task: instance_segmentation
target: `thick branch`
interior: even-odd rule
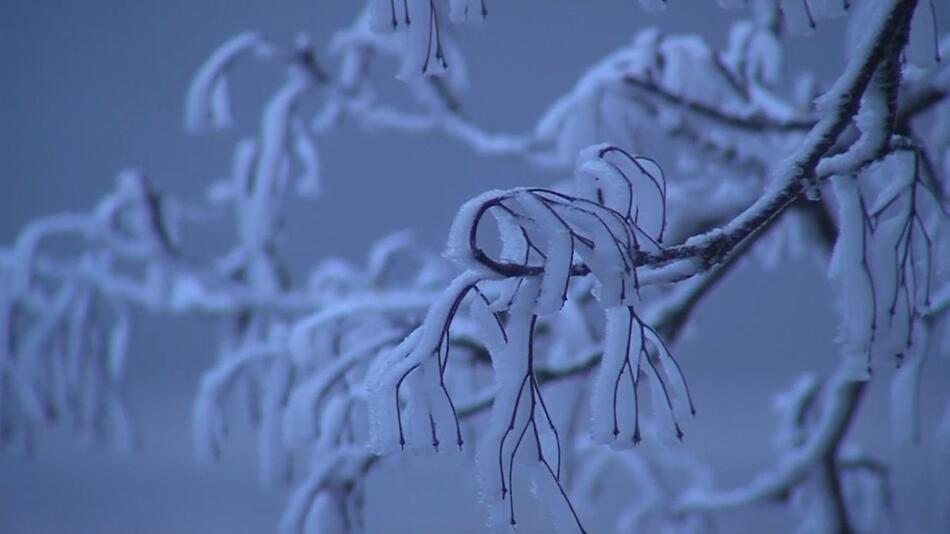
[[[901,50],[906,42],[909,19],[917,0],[895,0],[876,30],[829,92],[822,97],[822,102],[827,109],[826,116],[813,126],[802,145],[782,167],[772,187],[752,205],[721,229],[693,237],[679,245],[654,252],[630,251],[633,267],[660,267],[670,263],[691,260],[689,264],[676,271],[676,276],[685,278],[706,270],[725,259],[742,242],[763,228],[801,195],[809,181],[817,181],[816,169],[820,161],[830,152],[857,112],[861,99],[878,67],[896,51]],[[501,197],[486,200],[477,211],[470,233],[470,251],[473,259],[490,270],[505,277],[537,276],[543,273],[544,267],[497,261],[486,254],[479,246],[477,240],[478,223],[487,210],[497,205]],[[572,267],[572,275],[584,275],[590,273],[587,265],[579,264]],[[883,139],[889,139],[891,132],[886,132]]]
[[[689,513],[737,508],[759,502],[781,498],[809,474],[815,465],[820,465],[836,457],[838,448],[850,424],[866,384],[848,378],[846,372],[839,371],[829,383],[822,416],[814,431],[805,443],[790,454],[772,471],[758,477],[745,486],[726,491],[689,493],[679,500],[676,506],[678,513]]]

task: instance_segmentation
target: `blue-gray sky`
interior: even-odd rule
[[[130,165],[144,169],[163,190],[188,198],[200,195],[207,182],[228,172],[233,133],[190,138],[181,127],[183,94],[194,71],[217,45],[239,31],[256,28],[289,41],[299,31],[310,32],[319,44],[354,16],[357,2],[282,0],[92,2],[5,0],[0,6],[0,242],[10,243],[23,223],[45,213],[88,209],[111,186],[116,171]],[[0,531],[28,533],[97,532],[269,532],[275,526],[285,492],[258,487],[253,444],[245,435],[229,442],[220,465],[199,465],[192,452],[189,416],[199,373],[211,363],[213,324],[139,314],[127,395],[142,432],[142,449],[137,455],[121,457],[79,444],[65,428],[41,433],[37,454],[31,460],[6,453],[0,455]],[[822,266],[803,259],[766,273],[754,266],[737,269],[699,309],[694,332],[676,347],[699,402],[700,417],[691,427],[686,446],[714,466],[718,482],[739,483],[771,460],[771,394],[789,385],[798,371],[826,372],[833,366],[835,323]],[[334,254],[360,261],[370,241],[393,229],[411,228],[437,249],[458,206],[474,194],[495,187],[549,183],[563,177],[534,169],[521,161],[480,159],[464,146],[435,137],[364,133],[350,127],[320,140],[325,196],[310,202],[292,201],[286,249],[298,268]],[[589,63],[629,40],[638,29],[655,24],[668,32],[697,31],[724,45],[727,24],[741,14],[676,2],[666,14],[645,14],[634,1],[496,0],[486,24],[462,31],[473,84],[465,106],[482,123],[499,129],[526,130],[554,97],[567,90]],[[472,480],[460,484],[458,471],[419,466],[419,459],[402,459],[388,466],[376,485],[405,484],[435,499],[449,491],[467,492],[470,501],[447,500],[458,507],[458,518],[435,515],[413,492],[371,493],[370,529],[382,533],[386,519],[405,529],[421,525],[433,533],[462,525],[460,532],[481,531]],[[907,458],[920,450],[899,450],[890,444],[884,403],[889,370],[876,375],[855,433],[874,450],[908,465],[894,480],[905,491],[900,498],[905,511],[923,514],[925,473]],[[843,63],[833,22],[810,38],[797,38],[790,53],[794,65],[813,64],[825,78]],[[274,72],[255,71],[234,80],[239,128],[255,129],[261,98],[278,83]],[[749,516],[784,529],[778,514],[733,514],[724,524],[737,525]],[[933,369],[943,382],[927,384],[929,394],[946,385],[947,369]],[[925,403],[924,418],[936,417],[935,406]]]

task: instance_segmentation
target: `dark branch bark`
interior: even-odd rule
[[[679,107],[729,127],[754,133],[760,133],[768,131],[786,132],[801,131],[808,131],[816,122],[811,119],[795,119],[784,121],[779,120],[763,115],[741,116],[730,114],[713,106],[675,94],[649,80],[645,80],[632,76],[626,76],[623,80],[628,86],[647,93],[673,107]]]
[[[825,98],[835,98],[834,106],[827,116],[813,126],[803,144],[781,171],[774,189],[766,194],[723,228],[692,238],[679,245],[653,252],[631,250],[630,254],[633,267],[659,267],[679,260],[697,260],[696,265],[687,268],[687,277],[709,269],[724,260],[741,243],[762,229],[800,197],[809,182],[817,181],[816,170],[817,165],[835,146],[839,138],[851,123],[859,107],[861,99],[878,67],[906,44],[908,25],[916,0],[902,0],[896,2],[868,48],[845,72]],[[496,197],[487,201],[479,207],[470,230],[470,251],[473,259],[491,271],[506,277],[538,276],[544,272],[544,267],[499,261],[489,256],[478,245],[477,233],[480,220],[487,210],[499,204],[501,197]],[[590,271],[586,265],[578,264],[571,268],[572,275],[587,275]]]

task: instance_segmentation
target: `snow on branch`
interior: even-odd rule
[[[441,389],[453,417],[461,446],[457,411],[442,378],[448,361],[447,331],[462,300],[482,282],[495,281],[501,288],[501,298],[486,302],[509,315],[508,326],[497,321],[506,341],[493,358],[497,383],[493,406],[494,431],[479,450],[497,450],[500,478],[486,494],[508,499],[510,524],[515,525],[514,493],[510,494],[514,459],[526,435],[532,436],[539,458],[567,500],[559,475],[561,445],[555,425],[546,414],[553,442],[553,456],[536,418],[539,406],[547,413],[535,373],[533,336],[537,317],[557,312],[566,301],[572,276],[593,276],[597,285],[592,292],[608,314],[605,349],[594,391],[594,437],[603,440],[621,434],[617,408],[617,393],[624,370],[630,377],[636,415],[640,414],[637,388],[644,360],[655,373],[654,395],[661,391],[671,412],[677,437],[681,437],[673,401],[689,400],[688,390],[681,374],[672,357],[659,371],[656,366],[669,353],[657,335],[640,320],[634,308],[642,286],[637,268],[658,267],[672,273],[655,279],[682,280],[722,262],[733,250],[764,227],[818,180],[819,165],[858,170],[874,160],[886,149],[895,124],[899,75],[893,66],[906,42],[914,2],[896,1],[875,21],[876,25],[838,81],[819,101],[824,117],[812,126],[799,149],[779,168],[776,178],[763,196],[719,230],[687,239],[683,244],[666,249],[661,242],[666,222],[666,181],[658,167],[613,146],[595,146],[581,153],[572,194],[539,187],[489,192],[463,205],[450,232],[448,255],[471,270],[457,278],[429,313],[421,329],[405,340],[403,349],[392,353],[370,392],[376,400],[374,429],[397,421],[399,446],[405,447],[400,390],[405,381],[413,435],[426,436],[431,426],[431,444],[438,449],[440,421],[434,410],[432,392]],[[862,388],[844,373],[833,385],[827,413],[814,438],[777,476],[725,501],[744,504],[781,490],[839,440],[854,408],[852,390]],[[615,152],[652,184],[661,213],[659,227],[647,232],[638,221],[644,193],[651,189],[634,183],[635,171],[607,158]],[[497,259],[486,252],[478,237],[483,217],[492,212],[503,244]],[[857,121],[862,134],[842,157],[824,159],[851,122]],[[858,204],[852,201],[841,211],[845,230],[841,239],[854,243],[848,229]],[[391,450],[397,436],[391,431],[377,443],[381,452]],[[636,416],[631,436],[634,443],[641,440]],[[651,332],[655,356],[643,343]],[[510,436],[514,441],[506,465],[506,442]],[[580,528],[581,522],[568,499],[567,504]],[[858,212],[860,232],[865,222]],[[671,388],[682,385],[682,393]]]
[[[230,113],[229,77],[249,57],[284,68],[285,80],[261,107],[260,124],[241,134],[228,178],[211,184],[206,198],[191,205],[164,195],[139,171],[122,172],[115,190],[88,213],[59,214],[27,224],[11,248],[0,250],[0,444],[31,445],[36,428],[66,418],[86,436],[128,446],[134,433],[118,392],[127,362],[134,305],[160,313],[211,316],[221,329],[213,365],[204,375],[194,404],[193,425],[200,455],[215,458],[235,422],[248,420],[257,436],[261,479],[267,484],[294,486],[280,526],[285,533],[358,531],[368,475],[380,456],[408,449],[418,453],[451,453],[474,443],[475,471],[493,526],[506,531],[520,522],[522,487],[529,486],[563,531],[585,530],[599,494],[597,481],[613,468],[634,484],[636,499],[617,522],[619,530],[675,528],[688,531],[709,529],[716,511],[788,498],[807,526],[834,531],[874,524],[888,493],[885,466],[844,441],[877,354],[890,354],[900,368],[892,385],[892,417],[898,439],[916,438],[921,369],[937,342],[950,300],[943,258],[947,249],[947,77],[945,67],[915,71],[902,59],[916,1],[880,1],[858,22],[864,31],[842,75],[815,104],[814,83],[783,78],[783,26],[793,3],[761,0],[749,19],[732,25],[726,48],[716,50],[696,35],[667,35],[648,29],[591,67],[525,134],[493,133],[464,112],[468,75],[452,22],[479,22],[489,14],[486,0],[374,0],[321,51],[304,34],[287,46],[248,31],[225,42],[198,71],[185,98],[185,124],[192,133],[237,126]],[[812,239],[834,245],[829,269],[838,299],[842,361],[831,379],[804,380],[783,397],[778,464],[735,491],[715,491],[708,471],[677,447],[653,454],[637,443],[682,441],[685,421],[696,412],[687,380],[670,347],[703,297],[741,258]],[[483,155],[520,157],[543,167],[575,166],[573,182],[484,192],[461,207],[449,232],[446,263],[402,231],[376,242],[363,266],[331,258],[313,267],[304,281],[292,279],[281,253],[283,214],[291,185],[305,197],[321,190],[319,139],[348,119],[364,128],[437,133],[464,143]],[[225,251],[192,251],[190,226],[224,210],[233,216],[235,240]],[[378,58],[395,61],[412,103],[396,105],[377,92],[372,69]],[[847,8],[832,0],[795,2],[810,24]],[[638,152],[655,139],[672,142],[677,162],[667,168]],[[832,184],[828,205],[816,203],[826,181]]]

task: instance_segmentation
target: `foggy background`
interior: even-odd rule
[[[131,166],[143,169],[163,191],[183,199],[199,199],[209,182],[230,172],[232,145],[239,135],[258,128],[261,102],[282,81],[281,72],[240,65],[231,85],[238,125],[233,131],[197,137],[185,135],[182,125],[184,92],[195,71],[218,45],[241,30],[259,29],[287,44],[299,30],[311,34],[318,45],[327,43],[333,30],[351,23],[360,2],[301,0],[215,0],[66,1],[2,0],[0,14],[0,243],[9,244],[28,220],[57,211],[87,211],[111,187],[117,170]],[[258,485],[254,440],[246,428],[237,430],[218,464],[199,464],[192,448],[191,405],[201,372],[212,364],[215,331],[212,321],[190,317],[156,317],[138,312],[126,392],[141,438],[138,452],[124,456],[81,444],[67,428],[41,431],[33,458],[8,451],[0,453],[0,533],[142,533],[273,532],[287,493]],[[753,262],[734,270],[696,310],[692,332],[674,347],[698,403],[699,416],[687,431],[685,447],[712,466],[719,486],[732,487],[773,462],[771,395],[788,388],[800,372],[828,373],[838,354],[832,342],[836,326],[823,265],[807,259],[784,262],[778,271],[766,272]],[[534,169],[519,160],[479,158],[463,145],[434,136],[367,133],[348,125],[330,137],[317,138],[322,162],[323,196],[313,201],[290,199],[284,252],[299,274],[318,260],[336,255],[361,263],[371,241],[391,231],[408,228],[438,251],[457,207],[471,196],[491,188],[547,184],[568,176]],[[463,105],[475,121],[493,130],[524,131],[592,63],[653,24],[668,32],[699,32],[717,48],[725,44],[729,23],[744,13],[715,9],[714,2],[678,1],[664,14],[647,14],[632,0],[494,0],[485,24],[459,27],[472,83]],[[472,474],[451,465],[459,460],[406,457],[389,460],[373,477],[367,504],[369,532],[481,532],[483,521]],[[851,437],[893,465],[897,502],[907,532],[922,532],[932,505],[927,489],[933,481],[917,460],[931,451],[927,438],[940,413],[936,393],[948,387],[946,364],[929,363],[921,410],[925,441],[916,447],[899,448],[890,442],[887,400],[891,364],[881,358]],[[826,82],[842,64],[840,21],[824,22],[813,37],[791,39],[789,66],[810,64]],[[738,528],[784,530],[791,526],[785,514],[766,511],[719,514],[724,533]],[[929,22],[917,31],[914,54],[928,58]],[[527,519],[518,532],[539,531],[541,523]],[[379,63],[381,76],[395,75],[396,66]]]

